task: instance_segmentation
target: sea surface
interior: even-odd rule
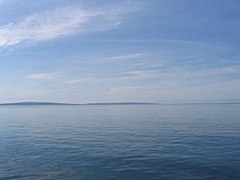
[[[54,179],[113,180],[123,180],[134,179],[138,180],[159,179],[175,179],[179,180],[196,179],[214,179],[218,180],[227,179],[240,179],[240,104],[187,104],[183,105],[151,105],[79,106],[0,106],[0,179],[31,179],[35,180],[42,179]]]

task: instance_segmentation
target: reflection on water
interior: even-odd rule
[[[0,179],[93,179],[217,179],[240,179],[240,105],[234,104],[203,104],[201,105],[158,105],[124,106],[26,106],[0,107]]]

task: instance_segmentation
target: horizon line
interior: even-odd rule
[[[83,103],[72,103],[48,101],[20,101],[18,102],[14,102],[0,103],[0,106],[17,105],[178,105],[197,104],[240,104],[240,102],[161,102],[146,102],[142,101],[142,102],[137,101],[115,102],[101,102]]]

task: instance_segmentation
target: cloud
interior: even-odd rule
[[[28,75],[27,78],[35,80],[51,80],[56,79],[62,75],[61,73],[57,72],[53,72],[49,73],[40,73]]]
[[[32,15],[26,17],[16,22],[12,22],[6,25],[0,27],[0,47],[11,46],[26,42],[38,42],[70,35],[77,34],[88,33],[107,30],[115,27],[119,25],[128,13],[133,12],[139,9],[137,5],[134,6],[133,4],[125,3],[96,9],[82,7],[78,5],[74,6],[70,6],[54,9],[56,10],[47,11]]]
[[[75,80],[71,80],[65,81],[65,84],[75,84],[80,83],[84,81],[84,79],[73,79]]]
[[[122,61],[129,60],[133,60],[145,57],[147,55],[144,53],[135,53],[133,54],[129,54],[118,56],[116,56],[105,58],[103,60],[115,62],[113,61]]]
[[[157,76],[158,76],[159,73],[157,71],[143,70],[133,70],[135,71],[124,72],[118,75],[118,78],[125,79],[142,79],[153,78]]]
[[[137,60],[138,64],[141,63],[139,62],[145,60],[150,57],[148,55],[147,53],[132,53],[130,54],[116,55],[114,56],[104,57],[91,60],[91,64],[97,64],[101,63],[100,64],[104,63],[108,64],[109,63],[121,63],[132,62],[136,62],[134,63],[135,65]]]

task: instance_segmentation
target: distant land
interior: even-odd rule
[[[97,105],[101,106],[114,105],[186,105],[197,104],[201,105],[208,104],[240,104],[240,102],[193,102],[175,103],[161,103],[143,102],[115,102],[97,103],[66,103],[48,102],[15,102],[11,103],[0,103],[0,106],[81,106],[92,106]]]
[[[27,106],[31,105],[31,106],[35,105],[33,106],[50,105],[55,105],[53,106],[60,105],[157,105],[158,103],[139,102],[114,102],[108,103],[110,102],[106,103],[84,103],[80,104],[66,103],[47,102],[16,102],[14,103],[1,103],[0,106]]]

